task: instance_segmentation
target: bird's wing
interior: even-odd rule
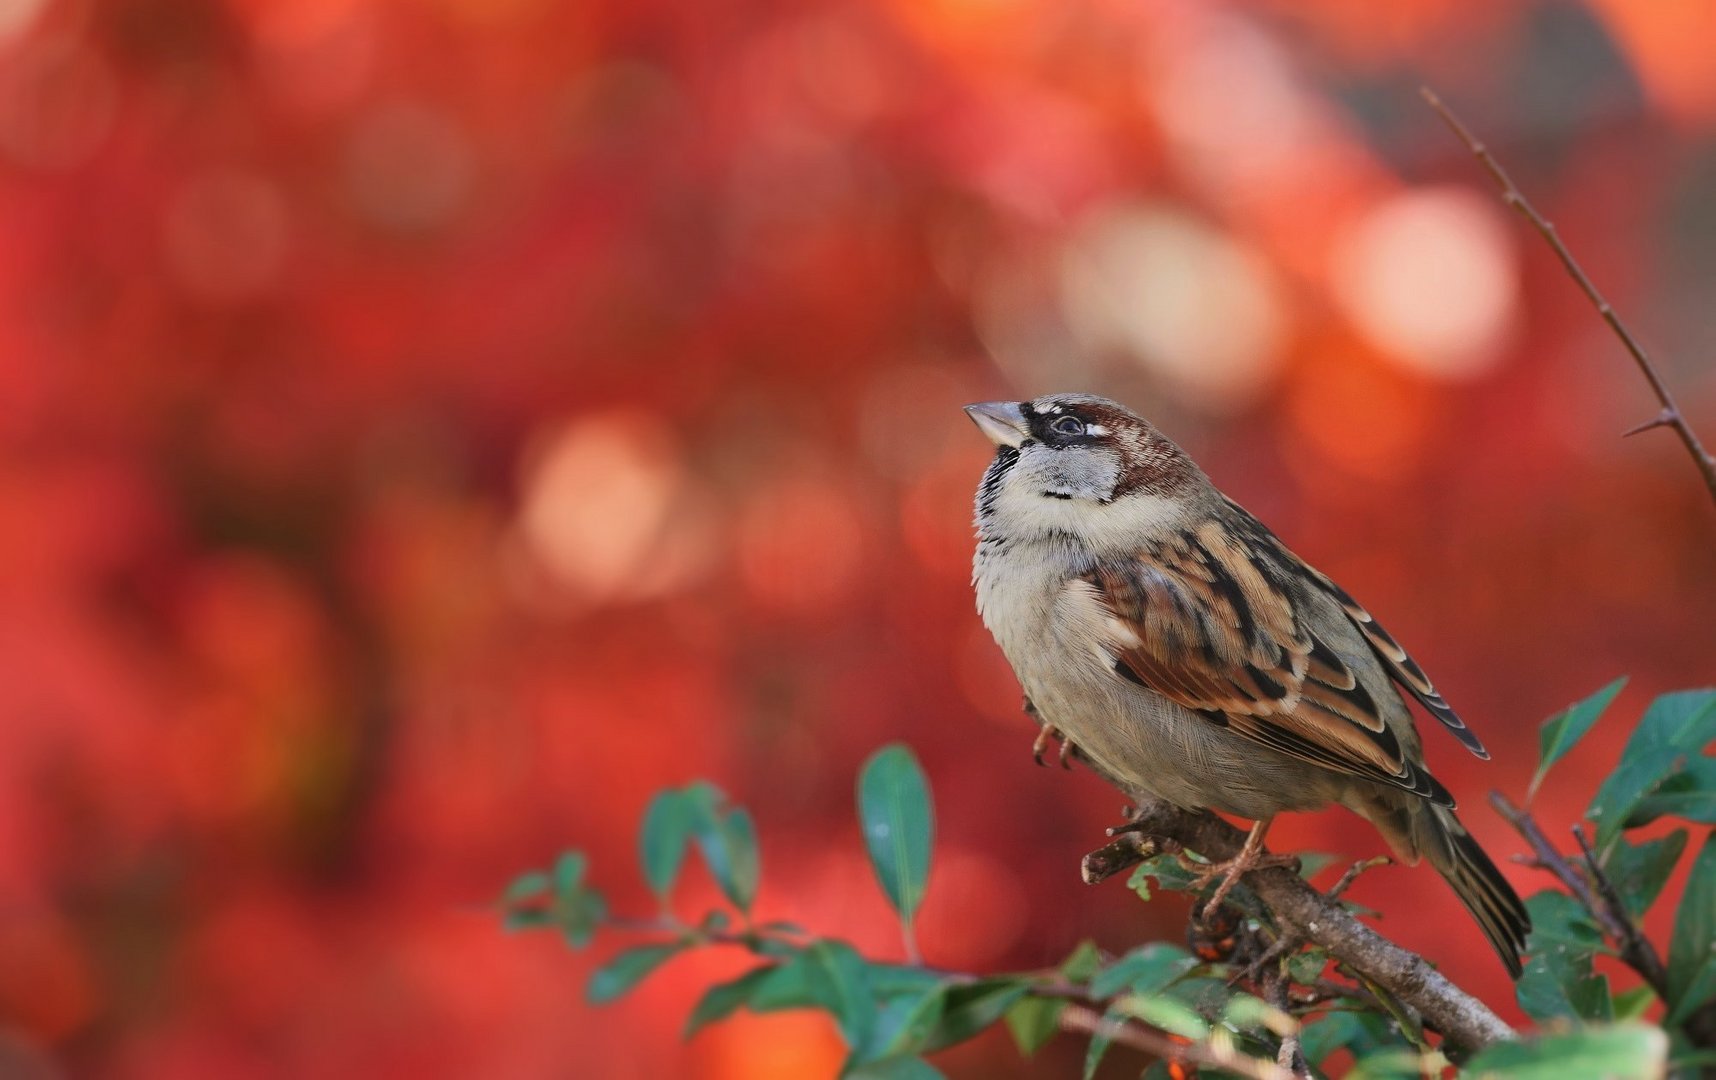
[[[1372,615],[1341,587],[1286,548],[1270,530],[1237,504],[1227,499],[1227,505],[1237,516],[1250,542],[1273,547],[1272,555],[1284,570],[1299,577],[1308,587],[1322,591],[1338,604],[1382,663],[1390,678],[1404,689],[1476,756],[1487,760],[1490,755],[1480,740],[1441,696],[1420,666]]]
[[[1451,807],[1453,799],[1401,746],[1371,694],[1333,648],[1315,633],[1279,566],[1217,523],[1209,523],[1147,546],[1135,557],[1100,563],[1082,579],[1109,615],[1105,647],[1118,674],[1250,739],[1319,766],[1397,786]]]

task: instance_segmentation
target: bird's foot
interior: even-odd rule
[[[1052,724],[1044,723],[1040,729],[1032,748],[1034,761],[1040,766],[1046,765],[1044,758],[1052,738],[1059,741],[1058,760],[1063,769],[1071,769],[1071,760],[1075,755],[1082,756],[1076,744],[1062,732]]]
[[[1193,886],[1200,890],[1219,879],[1219,885],[1200,909],[1206,917],[1217,911],[1239,879],[1253,870],[1277,867],[1296,868],[1300,865],[1298,856],[1270,854],[1263,849],[1263,839],[1270,822],[1264,819],[1254,825],[1240,851],[1230,859],[1214,863],[1195,863],[1182,858],[1182,863],[1193,875]]]

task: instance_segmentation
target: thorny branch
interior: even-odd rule
[[[1588,843],[1582,828],[1576,824],[1572,831],[1581,851],[1577,867],[1558,851],[1529,812],[1517,806],[1499,792],[1491,792],[1490,801],[1500,815],[1526,840],[1534,855],[1523,862],[1553,875],[1594,919],[1606,937],[1614,943],[1621,961],[1643,978],[1659,997],[1668,997],[1667,971],[1661,956],[1634,919]],[[1693,1043],[1701,1047],[1716,1047],[1716,1004],[1704,1006],[1687,1019],[1684,1029]]]
[[[1349,969],[1360,974],[1420,1014],[1427,1026],[1441,1033],[1451,1048],[1474,1051],[1492,1043],[1517,1038],[1516,1033],[1482,1002],[1458,987],[1417,955],[1392,942],[1357,920],[1351,913],[1286,868],[1253,870],[1243,880],[1275,916],[1283,935],[1319,945]],[[1087,883],[1095,884],[1163,851],[1190,849],[1212,860],[1230,859],[1240,849],[1244,834],[1216,816],[1177,808],[1155,800],[1141,798],[1130,824],[1115,841],[1085,857],[1082,870]]]
[[[1491,175],[1501,189],[1503,201],[1522,215],[1549,244],[1571,277],[1619,339],[1652,388],[1662,407],[1656,416],[1623,433],[1630,436],[1659,426],[1673,428],[1701,473],[1712,498],[1716,502],[1716,457],[1706,450],[1680,408],[1668,386],[1642,346],[1581,267],[1552,224],[1527,199],[1491,152],[1432,90],[1423,86],[1419,93]]]

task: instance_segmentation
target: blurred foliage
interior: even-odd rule
[[[1114,957],[1083,941],[1059,966],[1035,971],[983,974],[930,969],[915,960],[904,965],[867,959],[848,943],[782,924],[753,925],[749,908],[759,857],[753,831],[723,829],[722,821],[747,818],[704,782],[656,796],[640,837],[644,875],[664,903],[656,921],[606,917],[607,905],[583,877],[583,854],[565,854],[554,871],[525,873],[506,890],[500,904],[509,928],[557,928],[577,948],[588,943],[593,919],[615,932],[641,932],[656,939],[618,952],[590,977],[586,998],[600,1004],[619,997],[677,954],[695,948],[737,946],[761,962],[738,977],[708,989],[692,1011],[686,1037],[739,1011],[820,1010],[833,1017],[847,1050],[841,1077],[933,1078],[943,1075],[926,1057],[1002,1025],[1029,1058],[1057,1035],[1062,1012],[1072,1003],[1098,1010],[1110,1024],[1090,1031],[1083,1076],[1093,1077],[1125,1024],[1142,1026],[1188,1061],[1247,1076],[1289,1077],[1278,1064],[1284,1039],[1293,1038],[1317,1074],[1374,1077],[1443,1074],[1451,1069],[1409,1008],[1314,945],[1249,957],[1232,946],[1240,925],[1272,946],[1285,938],[1268,908],[1240,884],[1220,912],[1199,914],[1190,928],[1196,948],[1151,941]],[[1692,865],[1669,945],[1666,997],[1637,982],[1616,991],[1595,964],[1621,944],[1606,938],[1599,913],[1568,892],[1540,891],[1527,901],[1534,922],[1517,1000],[1543,1032],[1480,1051],[1459,1070],[1474,1077],[1523,1078],[1693,1076],[1716,1054],[1716,1047],[1698,1045],[1683,1024],[1700,1009],[1716,1017],[1716,832],[1711,833]],[[1690,797],[1638,813],[1663,788],[1716,799],[1716,785],[1697,765],[1716,744],[1716,689],[1665,695],[1651,704],[1586,816],[1624,821],[1585,867],[1588,892],[1612,885],[1634,920],[1647,916],[1685,847],[1686,831],[1634,846],[1621,833],[1700,802]],[[872,870],[911,939],[911,919],[929,883],[934,822],[929,787],[914,754],[898,743],[873,754],[859,774],[857,806]],[[693,840],[738,918],[716,908],[695,924],[679,921],[668,905],[677,870]],[[1554,763],[1592,730],[1617,695],[1618,681],[1544,723],[1535,791]],[[1158,854],[1136,867],[1130,885],[1147,902],[1152,888],[1198,890],[1184,857]],[[1275,1003],[1235,988],[1255,985]],[[685,807],[683,820],[662,808]]]
[[[1066,388],[1119,396],[1181,441],[1224,487],[1389,622],[1496,755],[1487,767],[1428,737],[1435,772],[1468,805],[1485,788],[1524,789],[1540,717],[1626,670],[1619,711],[1707,677],[1716,607],[1716,523],[1667,437],[1614,438],[1653,410],[1607,333],[1414,93],[1432,82],[1500,152],[1655,351],[1693,417],[1715,418],[1716,5],[1626,0],[1198,0],[720,0],[0,0],[0,1075],[532,1077],[559,1074],[781,1080],[832,1073],[846,1051],[822,1015],[741,1012],[683,1045],[671,1035],[703,986],[742,974],[719,950],[678,955],[636,990],[649,1007],[597,1010],[572,999],[586,969],[494,932],[482,903],[494,882],[578,836],[597,870],[628,859],[652,794],[708,776],[768,825],[755,918],[800,917],[873,957],[901,947],[885,893],[849,885],[868,870],[848,784],[873,747],[906,738],[937,781],[936,881],[910,920],[935,961],[968,971],[1041,969],[1089,937],[1109,951],[1177,929],[1178,907],[1081,887],[1066,868],[1069,840],[1113,819],[1112,795],[1087,775],[1031,768],[1013,678],[971,609],[970,498],[988,454],[960,404]],[[1627,736],[1604,723],[1556,764],[1533,807],[1552,830],[1579,817]],[[1401,871],[1354,886],[1420,952],[1464,917],[1456,901]],[[1340,813],[1277,822],[1276,843],[1358,857],[1378,850],[1368,827]],[[948,1050],[949,1070],[1002,1078],[1022,1068],[1003,1035]],[[1449,975],[1499,1001],[1510,991],[1476,948],[1444,959]],[[669,864],[605,889],[617,910],[649,910]],[[1699,841],[1691,837],[1650,911],[1663,940]],[[696,854],[675,886],[683,904],[726,902]],[[1672,834],[1670,813],[1615,842],[1653,845]],[[1072,1073],[1085,1048],[1060,1038],[1041,1054]],[[1467,823],[1491,847],[1506,828],[1480,809]],[[667,850],[691,805],[662,809]]]

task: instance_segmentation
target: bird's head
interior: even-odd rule
[[[983,535],[1025,538],[1061,534],[1081,539],[1093,546],[1106,547],[1109,541],[1135,546],[1142,536],[1177,522],[1194,501],[1213,488],[1195,463],[1147,421],[1113,400],[1086,394],[1055,394],[1020,402],[997,401],[968,405],[964,410],[998,449],[976,496],[978,524]]]

